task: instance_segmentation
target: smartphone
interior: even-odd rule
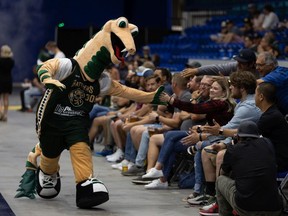
[[[215,154],[217,154],[218,152],[212,149],[206,148],[203,149],[208,153]]]

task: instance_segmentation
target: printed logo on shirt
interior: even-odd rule
[[[76,89],[70,92],[68,95],[70,102],[74,107],[79,107],[83,105],[84,103],[85,94],[84,91],[79,88],[77,89]]]
[[[54,111],[54,115],[55,114],[63,116],[70,116],[68,117],[75,116],[84,116],[84,111],[78,110],[80,111],[76,111],[71,108],[72,107],[66,106],[62,106],[59,104],[58,104],[55,109]]]

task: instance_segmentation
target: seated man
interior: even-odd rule
[[[272,216],[281,215],[282,205],[281,199],[278,190],[276,179],[276,161],[274,155],[274,149],[272,144],[268,139],[260,137],[256,123],[249,121],[245,121],[240,124],[237,136],[238,140],[237,144],[230,146],[227,150],[224,157],[222,167],[221,174],[218,178],[216,184],[217,198],[219,206],[219,215],[224,216],[235,215],[231,212],[234,210],[240,215],[255,215]]]

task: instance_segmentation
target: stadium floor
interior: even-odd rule
[[[37,139],[35,131],[35,113],[24,113],[17,111],[20,103],[19,90],[15,89],[10,98],[10,102],[11,106],[8,115],[8,123],[0,122],[0,158],[1,163],[0,170],[0,192],[5,201],[0,204],[0,216],[40,216],[80,215],[87,216],[93,215],[108,216],[148,216],[161,215],[166,216],[199,215],[198,212],[199,207],[188,207],[181,199],[190,194],[193,190],[181,190],[175,187],[167,190],[145,190],[143,185],[134,185],[131,181],[132,177],[123,177],[118,170],[112,170],[111,163],[106,162],[105,158],[97,157],[93,157],[95,176],[102,180],[108,188],[110,195],[110,200],[94,209],[88,210],[77,209],[75,202],[75,187],[73,174],[68,151],[63,152],[60,162],[61,169],[60,170],[62,185],[61,192],[56,198],[49,200],[45,200],[37,196],[36,199],[22,198],[14,198],[22,175],[25,170],[25,163],[28,153],[36,143]],[[2,204],[7,202],[14,214],[1,208]],[[96,145],[96,149],[102,147]]]

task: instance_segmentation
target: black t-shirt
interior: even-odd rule
[[[275,148],[276,160],[278,166],[277,171],[278,169],[278,172],[288,171],[288,125],[284,117],[277,107],[274,105],[270,107],[269,108],[269,109],[262,114],[258,122],[257,123],[260,134],[261,134],[265,137],[270,139]]]
[[[235,181],[236,190],[235,195],[235,201],[238,207],[247,211],[276,211],[281,209],[276,178],[276,161],[275,161],[273,144],[267,138],[261,138],[257,139],[251,139],[237,143],[237,144],[229,146],[225,154],[223,161],[222,168],[225,173],[231,172],[232,177]]]

